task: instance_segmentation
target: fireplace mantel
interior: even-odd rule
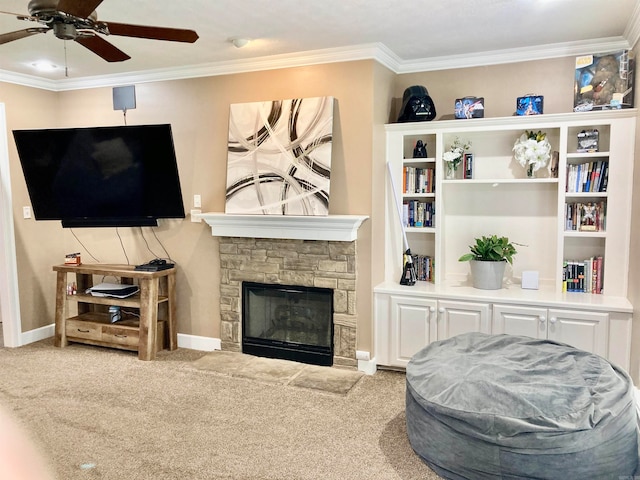
[[[347,242],[356,240],[358,228],[369,217],[360,215],[297,216],[291,215],[243,215],[211,212],[197,215],[212,227],[212,236],[225,237],[237,237],[308,240],[343,241]]]

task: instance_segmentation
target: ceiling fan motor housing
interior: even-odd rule
[[[74,40],[78,35],[75,25],[68,23],[53,23],[53,31],[55,36],[60,39],[67,40]]]

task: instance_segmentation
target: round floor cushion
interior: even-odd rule
[[[406,417],[409,440],[415,452],[440,475],[449,479],[606,479],[633,478],[638,464],[638,423],[633,383],[627,374],[601,357],[560,343],[518,336],[469,333],[431,344],[413,356],[406,369]]]

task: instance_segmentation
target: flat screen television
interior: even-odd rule
[[[14,130],[13,134],[36,220],[61,220],[64,227],[156,226],[159,218],[184,218],[185,214],[171,128],[169,124],[26,130]]]

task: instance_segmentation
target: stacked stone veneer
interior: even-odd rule
[[[328,241],[219,237],[219,244],[221,277],[220,282],[221,338],[222,350],[241,351],[241,331],[242,280],[262,283],[329,288],[333,289],[334,325],[334,365],[356,366],[355,352],[356,344],[356,242],[338,242]]]

